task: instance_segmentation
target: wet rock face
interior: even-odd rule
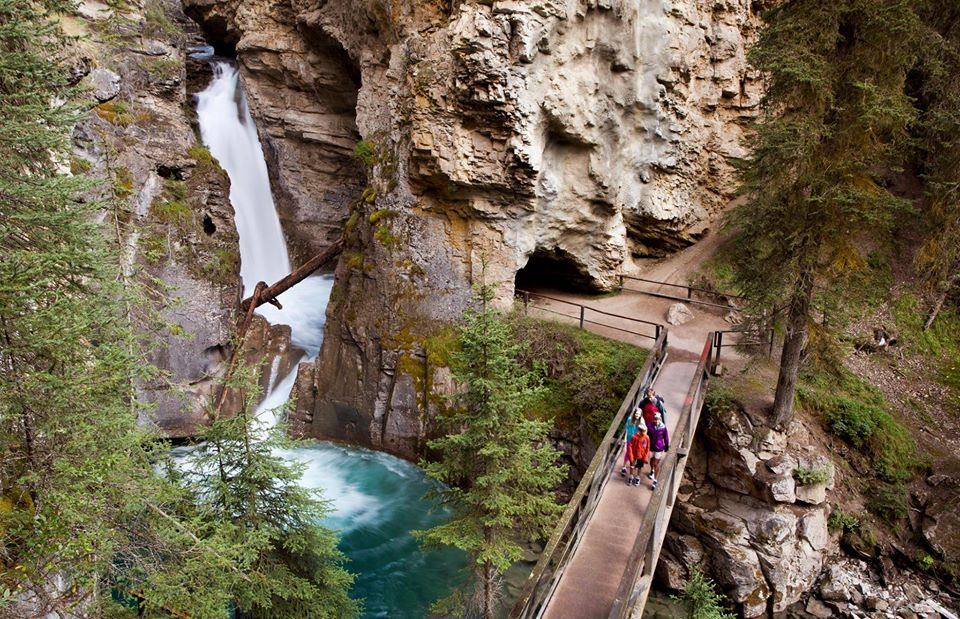
[[[430,403],[442,383],[431,379],[439,366],[409,364],[404,359],[426,355],[424,342],[443,324],[457,318],[470,301],[470,285],[481,280],[497,285],[499,304],[509,304],[516,274],[531,258],[552,260],[559,269],[542,283],[563,281],[582,289],[609,290],[634,256],[657,256],[690,244],[704,231],[735,188],[730,158],[745,155],[739,140],[760,99],[759,77],[745,64],[744,43],[755,35],[761,3],[746,0],[418,1],[184,0],[186,10],[221,48],[235,48],[254,116],[258,122],[284,226],[300,259],[343,232],[347,241],[328,314],[327,335],[314,372],[298,381],[297,425],[306,434],[360,442],[415,459],[432,427]]]

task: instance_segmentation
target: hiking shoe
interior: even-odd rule
[[[627,472],[626,467],[622,467],[620,471],[620,475],[621,477],[625,477]]]
[[[633,479],[633,485],[639,487],[640,485],[640,480],[639,476],[638,476]]]
[[[654,479],[652,482],[652,489],[654,490],[656,489],[658,485],[658,481]]]
[[[646,475],[650,480],[654,479],[653,473],[654,472],[650,471],[646,473]]]

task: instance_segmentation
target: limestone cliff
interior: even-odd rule
[[[77,13],[60,18],[67,32],[81,37],[74,49],[74,74],[89,101],[90,110],[74,131],[75,157],[71,163],[72,173],[87,175],[100,181],[89,197],[104,203],[104,225],[124,248],[118,276],[141,290],[146,303],[131,307],[133,321],[151,342],[148,359],[161,372],[141,386],[143,400],[153,405],[142,417],[144,425],[156,425],[169,436],[190,435],[202,417],[202,409],[216,385],[215,375],[228,352],[239,291],[237,235],[229,199],[229,180],[206,150],[200,147],[190,120],[192,103],[189,91],[204,87],[206,63],[189,61],[187,48],[203,42],[198,30],[183,14],[177,1],[147,0],[109,6],[92,0],[80,3]]]
[[[323,350],[314,367],[298,380],[296,421],[304,434],[350,440],[416,458],[429,431],[433,391],[448,379],[444,368],[432,365],[427,338],[468,304],[470,285],[481,278],[498,285],[501,303],[509,303],[519,269],[560,275],[569,286],[608,290],[636,256],[656,256],[693,242],[706,229],[734,189],[730,159],[741,156],[743,124],[758,104],[760,83],[745,61],[744,46],[756,31],[758,3],[745,0],[604,0],[464,1],[184,0],[184,6],[221,50],[235,50],[264,143],[285,229],[300,259],[343,232],[349,245],[338,267]]]

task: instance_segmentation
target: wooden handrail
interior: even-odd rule
[[[656,489],[648,505],[621,581],[608,619],[627,619],[633,615],[638,606],[642,609],[649,593],[654,571],[682,478],[685,461],[695,435],[711,366],[714,336],[712,331],[707,337],[675,430],[680,436],[672,438],[671,442],[678,447],[669,453],[661,466],[660,479],[667,481]]]
[[[529,619],[537,616],[550,600],[560,576],[573,555],[592,516],[604,487],[618,462],[621,451],[626,415],[635,409],[647,387],[653,383],[666,358],[668,330],[663,327],[649,356],[623,401],[595,454],[556,526],[509,616],[512,619]]]

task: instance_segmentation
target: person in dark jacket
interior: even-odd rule
[[[657,477],[665,454],[669,449],[669,436],[667,428],[659,414],[654,415],[653,429],[650,433],[651,465],[651,471],[652,487],[656,489],[658,482]]]
[[[645,397],[638,403],[638,408],[642,413],[645,422],[648,428],[648,432],[652,432],[653,420],[655,414],[659,413],[664,423],[666,423],[666,412],[663,398],[656,393],[652,387],[647,389]]]

